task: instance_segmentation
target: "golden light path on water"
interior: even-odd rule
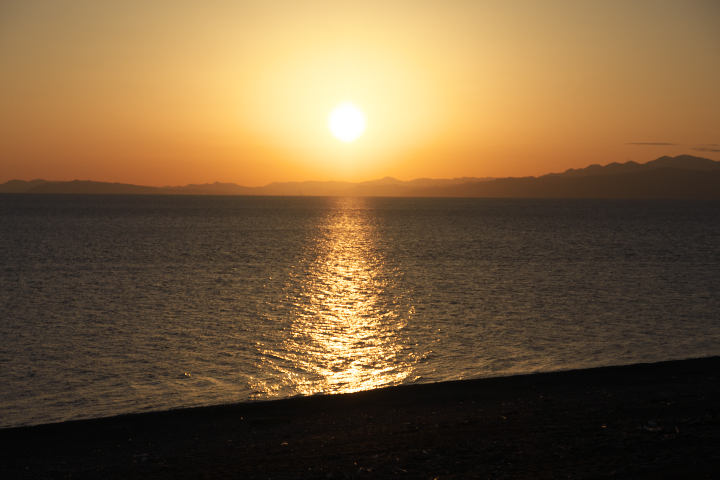
[[[352,208],[357,199],[337,199],[344,207],[328,216],[323,234],[311,249],[314,259],[287,289],[287,300],[292,303],[293,318],[281,341],[273,348],[261,349],[265,369],[271,368],[283,378],[258,383],[254,387],[267,396],[286,394],[347,393],[400,383],[411,374],[416,357],[400,334],[412,309],[402,305],[395,290],[397,273],[387,266],[383,254],[376,244],[377,235],[374,227],[360,209]]]

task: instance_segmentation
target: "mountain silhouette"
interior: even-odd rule
[[[43,180],[24,181],[12,180],[0,185],[0,193],[121,194],[228,195],[346,196],[400,196],[415,188],[434,186],[460,185],[469,181],[479,182],[492,180],[488,178],[465,177],[454,179],[431,179],[423,178],[405,182],[388,176],[382,179],[357,183],[336,181],[275,182],[259,187],[245,187],[233,183],[191,184],[184,186],[151,187],[128,184],[87,181],[50,182]]]
[[[628,173],[574,177],[551,176],[515,178],[505,178],[483,183],[467,183],[462,186],[418,189],[408,192],[407,196],[428,197],[475,197],[498,198],[532,198],[625,199],[720,199],[720,171],[683,170],[675,168],[658,168],[647,171],[637,171]]]
[[[633,161],[629,161],[625,163],[620,163],[614,162],[604,166],[596,164],[580,169],[569,169],[562,173],[553,173],[542,176],[544,177],[550,176],[567,177],[577,177],[601,175],[608,175],[646,171],[662,168],[674,168],[684,170],[694,170],[707,171],[720,170],[720,162],[714,161],[709,159],[687,155],[681,155],[674,157],[664,156],[644,164],[640,164]]]
[[[275,182],[259,187],[246,187],[231,183],[194,184],[170,187],[153,187],[128,184],[74,180],[67,182],[36,180],[28,181],[12,180],[0,185],[0,193],[87,194],[217,195],[355,196],[379,196],[541,198],[575,198],[720,199],[720,162],[688,155],[673,157],[664,156],[643,164],[632,162],[598,165],[535,177],[509,178],[484,178],[466,177],[450,179],[432,179],[426,178],[404,181],[390,177],[364,182],[318,181],[292,182]]]
[[[54,193],[77,194],[154,194],[161,193],[161,189],[157,187],[140,186],[128,184],[86,181],[75,180],[67,182],[45,182],[40,184],[34,183],[38,181],[26,182],[34,185],[24,193]]]

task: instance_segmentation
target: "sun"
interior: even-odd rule
[[[366,119],[364,114],[361,109],[351,102],[343,102],[335,107],[329,114],[327,123],[330,131],[336,138],[345,143],[349,143],[355,140],[361,136],[365,130],[366,126]]]

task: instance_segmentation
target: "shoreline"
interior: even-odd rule
[[[720,359],[720,355],[711,355],[711,356],[664,360],[631,364],[607,365],[583,368],[574,368],[545,371],[538,371],[473,378],[466,378],[455,380],[442,380],[426,383],[413,383],[383,386],[370,390],[339,394],[335,393],[318,393],[311,395],[297,395],[286,397],[275,397],[241,400],[225,403],[172,407],[163,409],[131,411],[106,415],[81,418],[71,418],[63,420],[53,420],[48,422],[23,425],[0,426],[0,434],[5,431],[12,430],[52,427],[59,425],[73,424],[77,422],[94,422],[148,415],[162,415],[176,412],[193,411],[207,409],[239,408],[245,406],[313,398],[361,395],[370,392],[401,388],[416,388],[420,387],[462,384],[466,382],[476,382],[497,379],[506,379],[539,375],[558,374],[570,372],[591,372],[602,369],[620,368],[657,365],[696,360],[716,358]]]
[[[190,408],[0,429],[0,478],[398,478],[673,478],[720,477],[720,356],[704,358],[423,384],[397,386],[348,394],[314,396]]]

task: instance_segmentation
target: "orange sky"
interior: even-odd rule
[[[274,181],[333,180],[363,181],[390,175],[400,179],[538,175],[600,163],[652,160],[662,155],[694,154],[720,161],[720,4],[716,1],[465,1],[207,1],[68,1],[8,0],[0,3],[0,180],[96,180],[161,186],[220,181],[255,187]],[[347,145],[333,138],[326,127],[327,113],[344,100],[362,107],[368,120],[365,135]]]

